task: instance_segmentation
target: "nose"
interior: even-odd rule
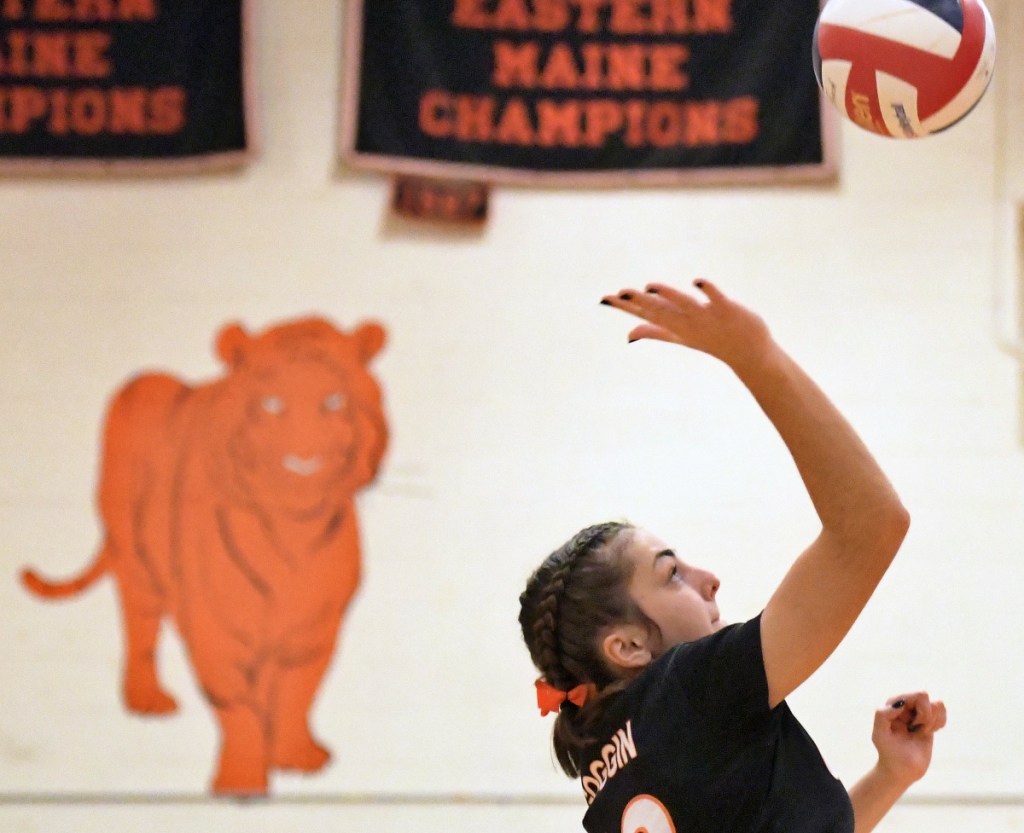
[[[697,590],[706,601],[714,601],[720,586],[720,581],[712,572],[705,570],[695,570],[694,581]]]

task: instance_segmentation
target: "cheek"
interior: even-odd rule
[[[680,593],[672,608],[670,615],[675,638],[692,639],[699,635],[703,635],[709,616],[704,602],[694,591]]]
[[[692,606],[684,595],[679,593],[664,594],[655,600],[651,607],[649,614],[655,621],[666,635],[677,636],[681,629],[685,629],[692,618]]]

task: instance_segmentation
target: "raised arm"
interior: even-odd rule
[[[645,320],[631,331],[630,339],[655,339],[677,343],[705,352],[725,362],[748,388],[778,432],[790,452],[822,524],[821,533],[796,560],[764,609],[761,623],[762,645],[771,706],[777,705],[815,671],[836,648],[861,612],[898,550],[909,526],[909,518],[888,480],[859,438],[829,399],[773,339],[760,317],[726,297],[709,281],[694,282],[707,298],[706,302],[662,284],[649,284],[645,291],[627,290],[603,301]]]

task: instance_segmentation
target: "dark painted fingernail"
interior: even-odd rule
[[[658,290],[655,288],[649,288],[645,291],[649,294],[658,294]]]
[[[705,285],[705,281],[701,280],[697,280],[694,285],[698,288],[703,288]]]
[[[631,300],[633,296],[631,294],[627,293],[622,293],[619,297],[623,300],[627,301]]]
[[[628,341],[629,344],[631,344],[639,340],[639,338],[630,338]]]
[[[611,305],[610,301],[606,299],[602,299],[599,304],[606,305]]]
[[[892,708],[896,709],[900,709],[904,707],[905,703],[904,699],[900,699],[892,704]]]
[[[912,733],[916,732],[922,728],[923,724],[916,724],[918,725],[909,726],[908,731]]]

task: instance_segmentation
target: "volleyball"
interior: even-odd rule
[[[982,0],[829,0],[820,13],[814,32],[812,50],[815,75],[825,94],[843,115],[862,128],[887,137],[916,138],[939,132],[962,120],[983,97],[994,71],[996,43],[993,21]]]

